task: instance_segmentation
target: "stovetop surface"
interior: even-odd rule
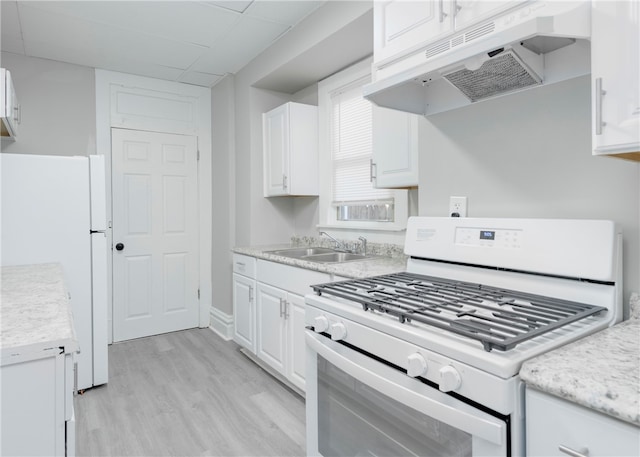
[[[485,285],[411,273],[396,273],[387,275],[316,285],[312,286],[316,294],[344,299],[359,304],[364,311],[373,311],[397,318],[400,323],[413,322],[428,331],[431,326],[480,342],[486,351],[496,350],[507,351],[521,343],[579,320],[606,311],[604,307],[538,295]]]

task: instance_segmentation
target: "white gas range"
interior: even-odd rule
[[[607,327],[621,320],[621,236],[611,221],[579,220],[436,218],[421,217],[409,219],[405,247],[408,272],[313,286],[315,294],[306,295],[307,391],[307,441],[308,455],[523,455],[525,450],[523,385],[518,376],[521,364],[527,359]]]

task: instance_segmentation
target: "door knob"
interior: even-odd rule
[[[117,243],[115,247],[117,249],[115,250],[122,251],[124,248],[124,244],[122,243]]]

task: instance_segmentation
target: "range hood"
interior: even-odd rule
[[[427,116],[530,88],[561,81],[590,73],[590,52],[591,6],[589,1],[573,2],[531,2],[522,7],[454,34],[415,53],[379,66],[374,65],[374,82],[364,87],[364,97],[380,106]]]

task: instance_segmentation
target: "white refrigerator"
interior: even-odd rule
[[[84,389],[106,383],[108,379],[107,330],[107,262],[105,165],[103,156],[73,157],[1,153],[0,158],[1,190],[0,223],[0,264],[4,266],[55,262],[62,265],[71,301],[75,328],[81,352],[76,355],[77,389]]]

